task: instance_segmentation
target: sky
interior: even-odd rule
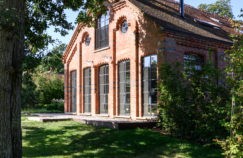
[[[64,37],[60,35],[59,34],[54,32],[54,27],[53,29],[52,27],[47,30],[47,33],[53,37],[55,39],[57,39],[62,43],[68,44],[71,38],[74,31],[75,30],[70,30],[68,35],[64,36]],[[241,8],[243,8],[243,0],[231,0],[231,4],[233,13],[236,19],[240,19],[237,17],[240,13]],[[204,3],[209,4],[216,2],[218,0],[184,0],[184,3],[188,4],[192,6],[196,7],[200,4]],[[66,12],[68,21],[74,23],[78,13],[76,12],[72,12],[71,10],[67,10]],[[47,48],[50,49],[51,49],[56,46],[54,45],[51,45]],[[180,0],[176,0],[178,1]]]

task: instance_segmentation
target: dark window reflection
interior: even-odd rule
[[[156,114],[157,112],[157,55],[151,55],[153,56],[148,56],[143,58],[142,68],[143,72],[142,76],[143,86],[143,114],[146,116],[151,116]]]
[[[101,66],[99,70],[99,93],[100,109],[100,113],[103,114],[107,114],[108,112],[108,102],[109,86],[109,65],[103,65],[105,66]]]
[[[90,113],[91,111],[91,68],[87,68],[85,69],[84,70],[84,112],[86,113]]]
[[[119,63],[119,115],[130,115],[130,61],[128,60]]]

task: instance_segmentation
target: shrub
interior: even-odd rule
[[[227,88],[217,83],[219,75],[220,74],[218,70],[214,69],[212,65],[210,64],[205,65],[201,71],[194,71],[189,75],[184,74],[181,70],[179,63],[178,65],[162,65],[160,71],[159,97],[160,123],[162,129],[174,135],[189,139],[192,139],[199,142],[211,142],[215,138],[223,138],[227,135],[227,131],[222,125],[222,123],[229,119],[229,108],[228,104],[229,98],[229,92]]]
[[[51,103],[53,99],[63,99],[64,97],[64,85],[63,80],[58,78],[54,76],[41,76],[39,77],[38,78],[38,89],[39,94],[38,98],[39,104],[49,104]]]
[[[231,116],[231,120],[225,123],[225,125],[230,133],[230,135],[224,140],[218,141],[222,147],[224,151],[224,155],[227,157],[235,157],[239,158],[243,157],[243,48],[243,35],[241,34],[237,34],[239,35],[234,35],[232,39],[234,43],[230,50],[227,51],[227,60],[228,64],[226,70],[228,74],[230,74],[228,77],[228,84],[230,85],[231,89],[232,101]],[[241,23],[236,22],[234,24],[237,29],[240,29]],[[243,15],[242,13],[241,18]]]
[[[49,111],[56,112],[62,112],[63,114],[64,110],[64,101],[62,100],[57,100],[53,99],[51,103],[46,105],[46,109]]]
[[[24,74],[23,72],[22,79],[23,79],[22,83],[21,100],[21,104],[22,108],[29,108],[33,107],[32,108],[36,105],[38,101],[37,100],[38,93],[36,89],[37,87],[35,83],[33,81],[31,74],[27,72],[25,72]]]
[[[234,95],[232,99],[232,108],[231,110],[232,114],[231,119],[230,121],[225,123],[225,125],[230,133],[230,135],[225,139],[220,140],[216,140],[221,146],[224,151],[224,155],[228,158],[239,158],[243,157],[243,80],[242,80],[238,82],[238,87],[237,85],[236,90],[232,91],[234,94],[232,95]]]

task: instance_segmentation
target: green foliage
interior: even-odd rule
[[[104,0],[78,0],[80,1],[72,0],[46,0],[48,1],[40,0],[26,0],[25,3],[24,25],[25,27],[24,33],[25,37],[25,50],[32,53],[36,53],[45,48],[49,43],[53,43],[54,41],[51,36],[50,36],[45,32],[50,26],[54,26],[55,32],[59,32],[63,36],[67,34],[67,31],[73,29],[73,25],[67,21],[67,17],[65,13],[65,9],[71,9],[80,12],[77,18],[77,22],[82,22],[89,25],[94,24],[94,21],[98,15],[100,15],[105,9],[104,4]],[[16,31],[16,26],[20,26],[21,20],[18,13],[15,8],[6,8],[6,1],[0,1],[0,8],[1,12],[0,17],[0,28],[9,31]]]
[[[63,72],[62,53],[65,48],[65,44],[60,44],[62,45],[56,47],[45,56],[37,56],[32,54],[28,54],[25,59],[22,67],[23,71],[23,79],[21,97],[22,95],[22,108],[39,108],[43,109],[44,108],[50,111],[54,111],[55,110],[63,112],[63,103],[57,102],[53,102],[53,99],[64,99],[64,86],[62,74]]]
[[[38,99],[38,103],[41,104],[49,104],[51,103],[53,99],[63,99],[64,97],[64,85],[63,80],[54,75],[43,75],[45,76],[40,76],[36,77],[38,87],[37,90],[39,92]]]
[[[25,46],[26,50],[28,50],[33,53],[35,53],[44,48],[50,43],[55,42],[51,39],[53,38],[47,34],[46,31],[50,26],[54,26],[55,28],[55,32],[60,32],[62,36],[67,34],[67,30],[73,29],[73,28],[72,24],[67,21],[66,16],[64,10],[65,10],[65,6],[63,4],[62,0],[41,1],[39,0],[27,0],[26,2],[25,23],[25,35],[26,37],[25,42]]]
[[[46,33],[46,30],[51,26],[55,26],[55,32],[59,32],[62,35],[66,35],[68,30],[73,29],[73,25],[67,21],[65,12],[65,9],[71,9],[75,11],[79,11],[79,14],[77,18],[77,22],[81,22],[84,24],[90,25],[94,24],[96,17],[102,13],[105,9],[104,4],[104,0],[50,0],[46,1],[42,0],[26,0],[25,24],[25,37],[26,35],[25,45],[26,49],[33,53],[35,53],[44,48],[50,43],[54,42],[51,36]]]
[[[228,136],[226,140],[224,140],[218,141],[224,150],[224,153],[226,157],[233,157],[237,158],[239,157],[243,157],[243,36],[242,34],[240,35],[236,35],[233,37],[234,43],[232,47],[228,52],[228,64],[227,71],[229,75],[228,78],[228,82],[231,87],[232,102],[231,113],[232,113],[231,120],[230,122],[225,123],[225,126],[229,128],[228,129],[230,132],[230,136]]]
[[[89,26],[94,25],[95,23],[96,17],[97,17],[101,14],[105,12],[107,8],[104,6],[104,2],[106,1],[102,0],[88,0],[90,1],[86,1],[86,3],[85,3],[80,11],[80,12],[77,18],[77,22],[81,22]]]
[[[43,70],[44,71],[48,71],[58,73],[64,73],[64,66],[62,61],[62,57],[64,50],[65,52],[66,45],[64,44],[62,44],[56,47],[52,50],[46,55],[42,58],[41,63]]]
[[[49,111],[55,111],[62,112],[63,114],[64,110],[64,101],[62,100],[55,100],[57,99],[54,100],[53,99],[51,103],[46,105],[46,109]]]
[[[239,89],[236,90],[236,106],[231,109],[233,113],[232,114],[231,121],[226,123],[225,124],[225,125],[228,129],[230,132],[230,136],[226,137],[228,138],[224,140],[217,140],[217,141],[222,147],[224,151],[224,155],[229,158],[239,158],[243,157],[243,114],[243,94],[242,96],[243,88],[243,81],[242,79],[240,83]]]
[[[37,103],[37,97],[38,93],[36,89],[37,87],[32,78],[32,77],[31,73],[28,73],[27,71],[23,73],[22,78],[22,84],[21,99],[21,103],[22,107],[27,108],[34,107]]]
[[[160,120],[160,124],[165,131],[178,136],[185,138],[192,139],[199,142],[211,142],[215,138],[220,138],[224,137],[227,133],[225,129],[222,125],[222,122],[229,120],[229,116],[227,104],[229,100],[229,92],[226,87],[217,84],[217,80],[219,76],[219,71],[214,68],[212,64],[206,64],[201,71],[193,71],[189,76],[184,74],[181,70],[180,66],[162,65],[160,70],[161,82],[160,80],[159,91],[160,96],[159,100]]]
[[[232,12],[231,3],[230,5],[231,0],[217,0],[215,3],[211,4],[201,4],[197,7],[200,9],[213,14],[217,14],[224,17],[232,18],[234,17]]]
[[[27,54],[24,59],[22,66],[22,68],[23,72],[27,72],[30,73],[35,72],[33,71],[37,68],[36,67],[40,65],[41,61],[41,57],[31,54]]]

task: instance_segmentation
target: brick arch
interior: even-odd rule
[[[109,63],[107,62],[101,62],[93,66],[98,68],[104,65],[109,65]]]
[[[119,18],[116,23],[116,30],[120,30],[119,29],[123,21],[127,20],[127,17],[126,16],[123,16],[119,17]]]
[[[123,58],[117,61],[117,64],[124,61],[131,60],[130,58],[126,57],[127,58]]]
[[[86,66],[82,68],[83,70],[88,68],[92,68],[92,66]]]

